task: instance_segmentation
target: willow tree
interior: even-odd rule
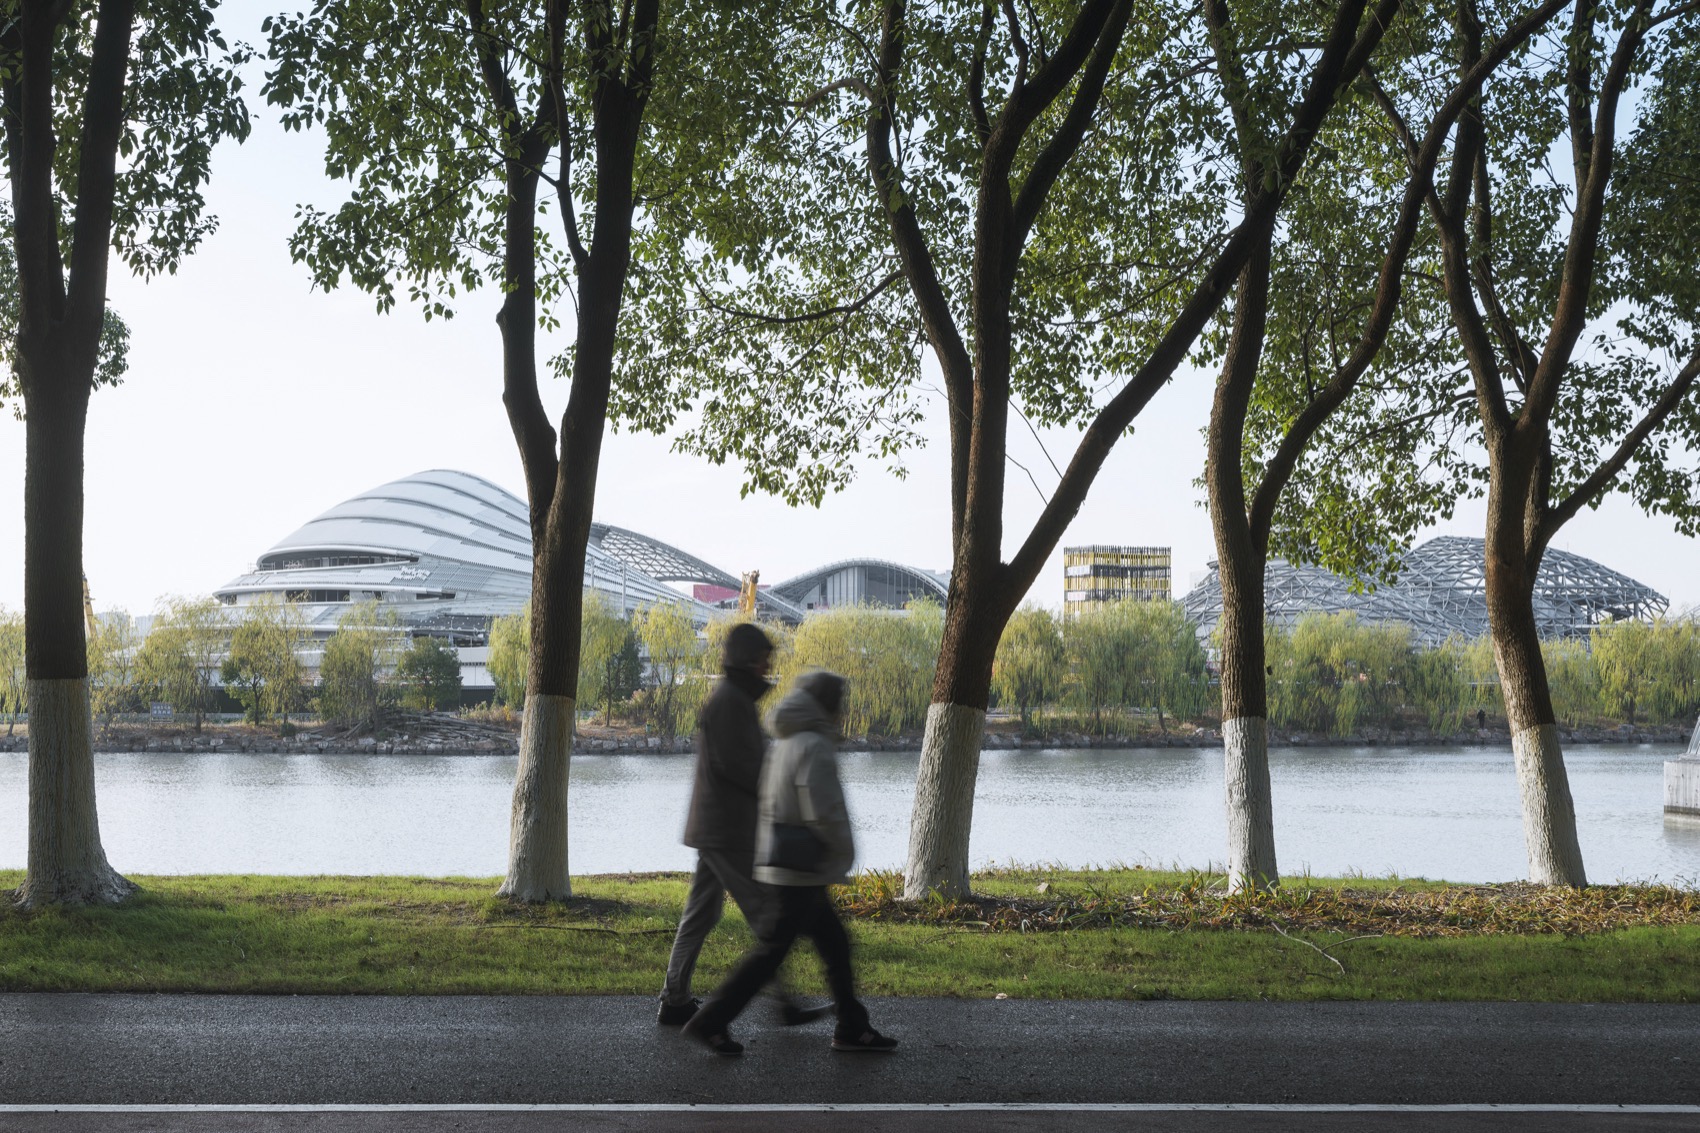
[[[1372,90],[1357,89],[1323,129],[1321,155],[1300,175],[1280,224],[1264,227],[1236,283],[1230,316],[1213,340],[1222,360],[1207,437],[1206,483],[1222,584],[1223,612],[1218,624],[1230,884],[1238,889],[1278,883],[1268,758],[1268,699],[1263,596],[1265,571],[1282,512],[1303,511],[1347,453],[1335,453],[1303,470],[1300,491],[1286,495],[1319,433],[1328,452],[1331,421],[1373,366],[1445,382],[1451,374],[1430,364],[1441,308],[1420,290],[1412,302],[1404,294],[1408,264],[1425,220],[1425,204],[1457,121],[1492,70],[1525,47],[1565,1],[1547,0],[1531,10],[1516,12],[1485,56],[1448,82],[1445,56],[1431,49],[1433,12],[1411,13],[1364,75],[1385,74],[1381,94],[1392,88],[1421,106],[1409,154],[1384,125]],[[1229,136],[1242,206],[1250,212],[1272,188],[1270,161],[1280,151],[1258,107],[1293,80],[1278,48],[1288,29],[1254,4],[1232,10],[1225,2],[1207,0],[1204,8],[1233,116]],[[1412,521],[1450,503],[1443,478],[1411,478],[1401,471],[1387,480],[1374,506],[1343,516],[1345,532],[1326,546],[1287,543],[1289,558],[1321,558],[1337,569],[1388,569],[1373,553],[1389,539],[1367,538],[1368,529],[1406,531]]]
[[[142,276],[173,270],[213,226],[201,194],[216,141],[246,135],[248,122],[235,69],[241,54],[229,52],[213,22],[214,4],[184,0],[8,0],[0,17],[0,81],[17,281],[16,334],[8,349],[25,419],[24,531],[26,651],[31,717],[27,873],[17,895],[21,904],[110,903],[124,899],[135,887],[110,866],[102,849],[96,807],[82,588],[85,425],[90,393],[103,376],[103,336],[108,333],[107,288],[111,252]]]
[[[906,871],[906,894],[966,893],[974,786],[996,651],[1005,626],[1073,519],[1110,451],[1194,347],[1280,203],[1341,91],[1369,59],[1401,0],[1344,0],[1295,12],[1289,63],[1302,78],[1260,109],[1272,126],[1271,189],[1249,213],[1238,210],[1220,167],[1227,109],[1204,18],[1192,5],[1111,0],[1045,5],[884,2],[820,16],[794,50],[798,112],[783,128],[763,135],[736,169],[710,238],[680,256],[672,285],[641,326],[655,386],[684,373],[715,387],[681,444],[749,468],[748,486],[814,502],[851,474],[853,454],[868,448],[887,456],[914,440],[929,352],[941,378],[950,440],[951,583],[920,760]],[[1035,523],[1005,557],[1005,478],[1012,416],[1082,427],[1082,436]]]
[[[775,50],[761,5],[662,5],[659,0],[523,3],[517,0],[318,0],[310,14],[271,18],[267,99],[285,108],[284,125],[325,131],[327,173],[354,182],[348,200],[331,212],[306,207],[291,248],[326,288],[348,279],[389,309],[402,293],[431,317],[448,317],[463,293],[493,282],[499,288],[503,402],[520,456],[530,510],[533,567],[524,721],[512,809],[508,869],[500,893],[522,901],[542,901],[570,896],[567,817],[569,757],[581,663],[582,582],[603,436],[623,381],[616,334],[635,257],[643,258],[650,204],[721,180],[727,139],[761,113],[763,79]],[[555,325],[563,296],[573,305],[572,344],[551,365],[571,386],[558,428],[546,411],[538,382],[537,329]]]

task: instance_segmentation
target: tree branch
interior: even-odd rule
[[[1535,549],[1544,549],[1559,529],[1610,486],[1645,440],[1678,408],[1700,377],[1700,350],[1697,350],[1672,381],[1660,398],[1626,436],[1612,455],[1562,501],[1545,509],[1536,531]]]
[[[104,317],[117,178],[118,147],[124,126],[124,97],[135,14],[133,0],[101,0],[90,62],[79,143],[77,195],[68,275],[66,317],[78,323],[92,341]],[[51,99],[51,90],[40,92]]]
[[[1008,580],[1017,594],[1029,587],[1079,508],[1115,442],[1171,376],[1206,325],[1220,307],[1265,227],[1272,222],[1288,186],[1306,159],[1317,132],[1345,84],[1353,80],[1358,72],[1346,70],[1349,62],[1372,50],[1384,31],[1389,13],[1398,9],[1397,0],[1383,0],[1375,21],[1359,35],[1366,0],[1344,0],[1337,11],[1324,49],[1314,66],[1305,94],[1276,152],[1277,189],[1265,195],[1244,217],[1167,330],[1126,386],[1097,414],[1080,441],[1052,498],[1009,565]]]
[[[1586,179],[1577,181],[1577,195],[1552,324],[1517,427],[1528,430],[1544,428],[1556,403],[1560,385],[1575,345],[1585,327],[1599,247],[1599,235],[1604,219],[1606,190],[1614,165],[1617,110],[1623,90],[1631,77],[1635,58],[1646,35],[1652,0],[1639,0],[1623,28],[1601,87],[1590,143]]]
[[[1502,444],[1512,422],[1497,355],[1472,291],[1467,232],[1463,218],[1469,203],[1475,166],[1485,148],[1485,130],[1478,96],[1459,118],[1447,187],[1442,195],[1429,197],[1441,242],[1444,290],[1474,378],[1487,443],[1491,449]],[[1460,3],[1457,17],[1462,67],[1473,69],[1482,57],[1482,28],[1472,0]]]
[[[717,303],[710,300],[704,304],[710,309],[739,318],[767,325],[792,325],[816,321],[837,315],[854,313],[864,308],[893,283],[903,278],[903,272],[899,270],[890,273],[874,285],[870,290],[851,302],[818,309],[799,315],[780,316],[748,311]]]
[[[969,442],[973,396],[973,362],[954,319],[930,248],[903,185],[901,171],[892,153],[893,110],[891,96],[902,62],[906,13],[905,0],[888,0],[884,6],[875,82],[871,93],[866,141],[869,170],[881,206],[885,211],[903,271],[916,300],[926,333],[940,363],[947,394],[953,451]],[[966,461],[952,461],[953,546],[962,529],[967,497]]]
[[[1432,200],[1434,172],[1456,120],[1475,99],[1490,73],[1556,14],[1566,0],[1550,0],[1507,31],[1464,75],[1435,115],[1417,152],[1378,279],[1374,301],[1359,341],[1322,390],[1296,418],[1265,468],[1250,508],[1250,526],[1258,546],[1266,546],[1280,497],[1317,430],[1348,396],[1379,353],[1399,307],[1404,271],[1426,205]],[[1398,130],[1408,139],[1409,129],[1395,111]]]
[[[1227,0],[1204,0],[1203,9],[1210,36],[1210,42],[1224,94],[1234,120],[1236,140],[1239,152],[1244,194],[1251,194],[1260,181],[1257,170],[1253,169],[1252,154],[1264,139],[1256,136],[1255,125],[1249,104],[1249,84],[1241,60],[1235,49],[1235,34]]]
[[[1131,3],[1122,0],[1108,10],[1080,76],[1074,97],[1064,119],[1036,157],[1015,200],[1012,221],[1015,237],[1011,244],[1016,251],[1022,246],[1045,201],[1067,164],[1079,149],[1101,101],[1106,82],[1131,14]],[[1072,30],[1050,62],[1058,60],[1071,48]]]
[[[0,32],[0,42],[20,66],[7,69],[4,80],[6,146],[13,207],[12,230],[7,236],[14,241],[18,270],[20,335],[63,318],[66,299],[64,270],[58,238],[59,219],[52,181],[54,152],[52,46],[58,25],[32,6],[25,6]],[[19,375],[28,382],[32,375],[22,370]]]
[[[560,176],[554,186],[562,216],[566,239],[576,270],[581,274],[586,268],[590,259],[581,239],[571,178],[573,154],[572,134],[564,83],[565,0],[549,0],[545,7],[545,17],[548,57],[545,69],[560,152],[559,160]]]
[[[983,149],[990,136],[991,127],[984,99],[985,70],[991,34],[995,26],[996,8],[992,0],[984,0],[982,7],[982,22],[975,42],[968,82],[968,97],[978,139]]]

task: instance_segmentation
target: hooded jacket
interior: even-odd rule
[[[772,686],[751,668],[729,668],[699,712],[694,784],[683,840],[689,847],[750,854],[755,850],[759,786],[767,743],[756,704]]]
[[[839,738],[837,714],[828,712],[809,690],[810,674],[802,678],[769,715],[768,726],[776,738],[763,769],[754,877],[762,882],[784,886],[823,886],[844,883],[855,860],[854,840],[836,763],[836,745]],[[762,864],[771,854],[775,823],[806,825],[822,841],[824,852],[817,872],[803,872]]]

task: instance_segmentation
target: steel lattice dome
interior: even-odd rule
[[[1350,581],[1317,567],[1270,563],[1265,573],[1266,617],[1273,623],[1289,627],[1305,614],[1353,611],[1364,621],[1410,625],[1414,644],[1434,648],[1453,634],[1472,639],[1488,633],[1485,587],[1484,540],[1443,535],[1414,548],[1405,556],[1396,583],[1361,595],[1351,592]],[[1669,600],[1646,585],[1580,555],[1549,548],[1538,571],[1534,597],[1535,616],[1542,638],[1585,638],[1592,627],[1604,619],[1646,619],[1665,612]],[[1212,634],[1223,610],[1218,564],[1212,561],[1209,575],[1181,601],[1203,638]]]

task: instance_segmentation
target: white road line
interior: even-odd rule
[[[1404,1113],[1700,1114],[1700,1104],[1564,1104],[1464,1103],[1452,1104],[1214,1103],[856,1103],[694,1104],[672,1103],[396,1103],[261,1103],[253,1104],[0,1104],[0,1113],[352,1113],[507,1112],[536,1113],[800,1113],[823,1112],[872,1113],[967,1112],[1134,1113],[1165,1112]]]

